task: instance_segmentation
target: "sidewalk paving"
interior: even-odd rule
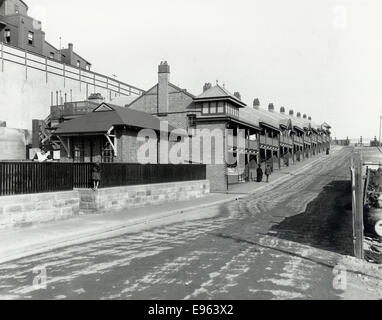
[[[291,174],[299,174],[327,156],[321,155],[281,170],[276,170],[272,176],[270,183],[257,183],[253,182],[230,186],[228,193],[212,193],[202,198],[191,200],[175,202],[110,213],[84,215],[69,219],[52,222],[16,229],[8,230],[0,232],[0,264],[40,253],[86,242],[99,240],[123,234],[127,232],[137,232],[139,226],[144,226],[154,221],[158,221],[175,216],[179,219],[183,218],[182,213],[193,211],[198,211],[247,197],[251,194],[270,190],[273,186],[290,178]],[[338,152],[341,148],[334,148],[333,153]]]

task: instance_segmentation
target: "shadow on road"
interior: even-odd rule
[[[330,184],[326,185],[321,193],[311,202],[307,206],[306,211],[297,215],[287,218],[277,225],[271,228],[272,233],[271,235],[282,239],[299,243],[317,248],[326,250],[341,254],[349,255],[353,255],[352,230],[351,191],[351,181],[332,181]]]

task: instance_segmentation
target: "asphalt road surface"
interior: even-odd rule
[[[350,275],[346,288],[336,288],[333,284],[333,267],[342,255],[352,254],[351,197],[349,166],[351,149],[343,149],[334,156],[330,156],[303,173],[293,177],[267,192],[262,192],[239,201],[207,210],[216,211],[216,217],[193,221],[187,221],[110,239],[74,246],[0,265],[0,298],[6,299],[252,299],[327,299],[379,297],[381,293],[374,279],[359,279]],[[33,286],[34,280],[41,266],[46,268],[46,289]],[[373,283],[374,291],[369,293]]]

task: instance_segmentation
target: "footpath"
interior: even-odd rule
[[[322,154],[289,167],[277,170],[272,174],[270,183],[258,183],[252,182],[236,185],[232,185],[227,193],[212,193],[200,199],[175,202],[129,210],[90,215],[84,215],[69,219],[34,225],[17,229],[7,230],[0,232],[0,264],[14,260],[41,253],[87,242],[100,240],[117,236],[128,233],[135,233],[145,229],[156,227],[167,224],[183,221],[187,219],[202,219],[214,214],[213,208],[215,208],[215,214],[220,205],[248,197],[252,194],[266,191],[304,171],[327,158],[332,156],[342,148],[334,146],[330,156]]]

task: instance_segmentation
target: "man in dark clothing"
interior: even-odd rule
[[[257,171],[257,182],[262,182],[263,178],[263,171],[261,167],[261,165],[259,165]]]

